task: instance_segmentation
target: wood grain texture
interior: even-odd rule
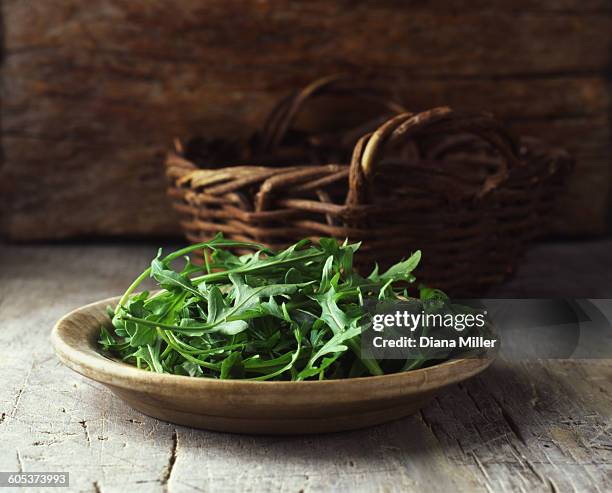
[[[177,222],[166,201],[161,168],[162,156],[174,136],[207,135],[246,135],[259,125],[278,97],[322,75],[339,72],[378,76],[385,84],[394,84],[407,107],[418,110],[442,104],[466,108],[487,108],[509,121],[512,127],[563,144],[578,157],[579,165],[569,193],[564,199],[558,231],[568,233],[592,233],[605,231],[610,187],[610,82],[605,73],[610,62],[612,11],[608,2],[597,0],[467,2],[463,0],[421,3],[386,0],[380,2],[322,1],[209,1],[205,6],[194,0],[171,1],[93,0],[84,4],[75,0],[32,2],[2,0],[6,50],[2,71],[2,144],[5,158],[0,185],[5,204],[4,233],[14,239],[61,238],[88,235],[162,235],[178,233]]]
[[[102,386],[82,378],[61,365],[53,355],[48,336],[54,321],[73,307],[120,292],[156,252],[155,246],[78,246],[0,247],[0,353],[3,381],[0,392],[0,471],[70,471],[71,491],[121,492],[264,491],[389,491],[393,492],[608,491],[612,488],[612,364],[611,360],[553,361],[513,364],[500,362],[476,378],[441,395],[418,415],[366,430],[311,437],[262,437],[205,432],[159,422],[131,410]],[[547,296],[612,297],[608,272],[612,272],[609,243],[544,245],[532,250],[516,281],[498,295]],[[541,280],[548,273],[546,291]]]

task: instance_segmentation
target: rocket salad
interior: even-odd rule
[[[112,322],[110,327],[101,329],[99,343],[105,351],[140,368],[154,372],[223,379],[280,380],[320,380],[384,374],[418,367],[426,362],[377,360],[362,358],[360,352],[360,335],[365,323],[363,299],[394,300],[408,297],[407,287],[414,286],[413,271],[422,256],[418,250],[408,258],[383,271],[377,268],[365,278],[353,270],[353,258],[360,245],[323,238],[317,245],[304,239],[277,253],[257,244],[228,240],[219,235],[212,240],[184,248],[165,256],[160,251],[149,267],[131,284],[115,308],[108,309]],[[135,293],[142,282],[150,276],[159,284],[161,291]],[[193,252],[202,253],[204,261],[202,266],[195,265],[188,257]],[[444,296],[435,290],[423,289],[420,296]],[[250,251],[243,255],[232,253],[237,249]],[[180,269],[172,267],[180,262]]]

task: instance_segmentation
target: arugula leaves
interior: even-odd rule
[[[155,372],[222,379],[293,380],[344,378],[385,373],[385,362],[361,358],[360,338],[366,323],[363,307],[364,296],[393,301],[405,297],[407,289],[415,280],[412,272],[421,260],[419,251],[380,274],[377,269],[366,279],[353,270],[353,258],[360,244],[339,243],[334,239],[322,238],[317,246],[304,239],[280,252],[273,252],[258,244],[228,240],[219,235],[210,241],[187,247],[163,257],[161,250],[150,265],[129,287],[114,310],[108,309],[113,328],[101,328],[99,344],[106,351],[140,368]],[[143,280],[151,276],[163,290],[152,295],[147,292],[133,294]],[[185,256],[197,252],[204,255],[204,267],[196,266]],[[426,288],[422,294],[428,298],[441,296],[440,292]],[[173,268],[172,263],[184,257],[186,261],[182,269]],[[239,256],[233,253],[233,249],[251,249],[252,253]],[[413,361],[404,366],[418,367]]]

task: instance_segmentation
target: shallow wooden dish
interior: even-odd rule
[[[96,347],[100,326],[110,323],[104,307],[118,303],[118,298],[111,298],[78,308],[59,320],[52,331],[52,342],[59,359],[73,370],[104,385],[135,409],[149,416],[179,424],[211,430],[255,434],[295,434],[328,432],[362,428],[410,415],[428,403],[435,392],[447,386],[464,380],[482,371],[491,363],[492,359],[460,359],[419,370],[376,377],[306,382],[263,382],[232,380],[219,380],[152,373],[108,358]]]

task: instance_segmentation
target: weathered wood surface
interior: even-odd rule
[[[340,72],[380,76],[383,82],[397,85],[397,94],[409,108],[420,109],[440,104],[491,109],[519,131],[529,132],[567,147],[578,158],[579,166],[563,205],[556,230],[572,234],[605,231],[611,179],[609,62],[612,33],[612,9],[606,0],[555,0],[416,2],[387,1],[225,1],[107,0],[0,1],[5,29],[2,80],[1,136],[4,160],[0,186],[5,204],[1,230],[14,239],[62,238],[89,235],[164,235],[177,233],[177,224],[165,198],[161,159],[174,136],[187,137],[195,133],[210,135],[245,135],[258,125],[280,95],[319,76]]]
[[[81,377],[61,365],[53,355],[48,336],[54,321],[67,311],[82,304],[119,293],[155,253],[155,246],[0,246],[0,359],[3,371],[0,396],[0,471],[70,471],[71,491],[116,492],[128,491],[219,492],[248,491],[375,491],[420,492],[439,491],[604,492],[612,489],[612,364],[610,360],[553,361],[516,364],[498,362],[483,375],[441,394],[418,415],[364,431],[305,437],[257,437],[205,432],[159,422],[131,410],[103,387]],[[532,250],[516,280],[498,295],[612,297],[612,259],[609,254],[611,241],[593,244],[544,245]]]

